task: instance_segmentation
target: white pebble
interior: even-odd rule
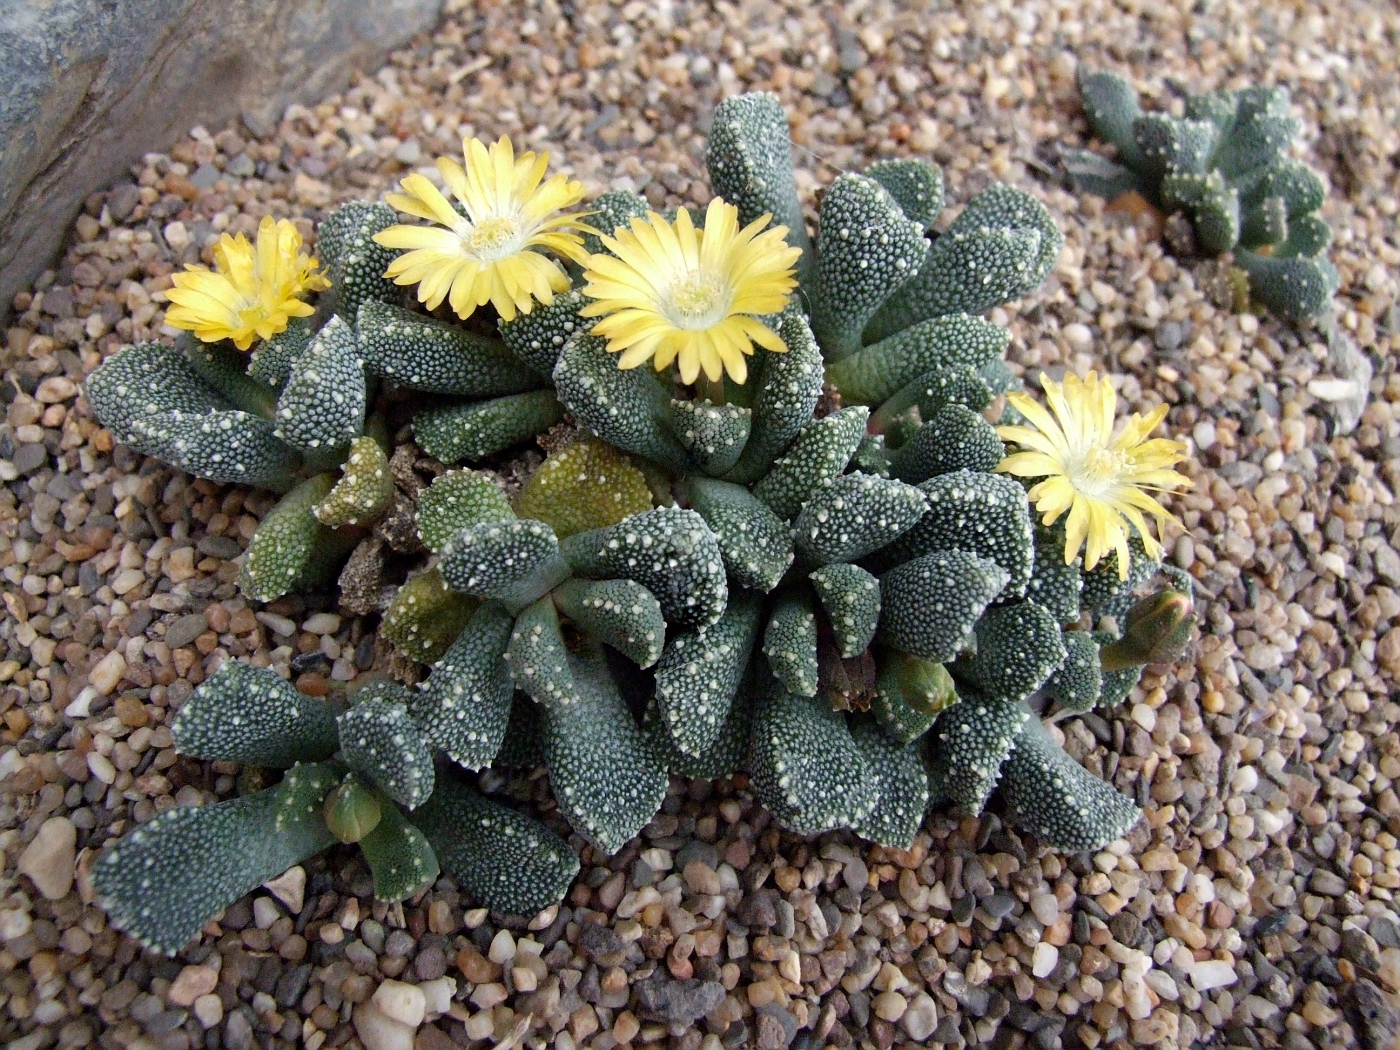
[[[381,983],[372,996],[372,1000],[377,1009],[387,1017],[403,1025],[415,1028],[422,1023],[426,1009],[426,996],[418,986],[394,980],[386,980]]]
[[[1058,962],[1059,954],[1058,948],[1046,942],[1042,941],[1035,946],[1032,962],[1032,975],[1037,978],[1045,978],[1053,971]]]
[[[491,961],[499,965],[504,965],[512,961],[516,954],[516,945],[513,937],[509,930],[502,929],[494,937],[489,947],[488,956]]]
[[[278,877],[264,884],[264,887],[286,906],[292,915],[299,914],[303,906],[306,881],[306,871],[298,864]]]
[[[445,976],[435,980],[422,983],[417,986],[424,996],[425,1002],[425,1017],[429,1019],[446,1014],[450,1008],[452,997],[457,989],[456,978]]]
[[[116,688],[127,668],[126,660],[120,651],[114,650],[102,658],[89,672],[89,684],[96,689],[99,696],[108,696]]]
[[[1085,324],[1075,322],[1068,325],[1063,329],[1063,336],[1070,349],[1077,352],[1087,351],[1093,344],[1092,332]]]
[[[355,1031],[366,1050],[413,1050],[416,1029],[387,1016],[370,1000],[356,1007],[352,1016]]]
[[[1232,963],[1221,960],[1209,960],[1196,963],[1190,974],[1191,981],[1196,990],[1203,992],[1234,984],[1239,979]]]

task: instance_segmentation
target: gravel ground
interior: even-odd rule
[[[289,109],[280,125],[200,130],[86,203],[61,266],[15,298],[0,394],[0,571],[7,615],[0,627],[0,853],[0,1035],[11,1048],[489,1047],[881,1047],[990,1042],[994,1047],[1390,1047],[1400,1029],[1400,797],[1400,552],[1400,395],[1396,236],[1400,15],[1393,6],[1336,3],[1274,10],[1232,1],[1169,5],[1033,0],[952,11],[882,3],[507,3],[482,0],[321,106]],[[337,615],[333,594],[250,608],[234,587],[238,558],[270,498],[193,479],[116,447],[92,419],[77,382],[120,343],[158,337],[169,277],[226,230],[252,232],[263,214],[294,217],[305,231],[332,201],[373,195],[471,133],[543,146],[592,190],[631,184],[657,205],[706,200],[702,129],[717,99],[747,89],[777,90],[792,114],[805,191],[883,155],[930,155],[944,166],[953,202],[1000,178],[1041,194],[1064,227],[1068,246],[1043,291],[995,318],[1014,329],[1012,360],[1025,370],[1109,367],[1132,408],[1170,402],[1169,429],[1195,445],[1169,556],[1199,580],[1203,630],[1191,661],[1145,679],[1123,708],[1060,723],[1071,751],[1149,807],[1128,843],[1096,855],[1045,855],[996,819],[932,818],[910,852],[874,849],[844,834],[807,841],[779,832],[736,780],[676,784],[642,838],[611,859],[585,849],[583,875],[565,903],[524,925],[474,911],[447,880],[403,907],[374,903],[367,871],[349,850],[330,853],[236,906],[175,961],[148,956],[109,928],[85,877],[103,842],[165,807],[232,795],[236,769],[176,758],[168,719],[212,667],[232,656],[288,669],[303,690],[323,693],[374,666],[373,622]],[[1342,288],[1332,337],[1218,309],[1219,264],[1177,260],[1131,218],[1065,191],[1056,173],[1058,149],[1084,139],[1074,84],[1075,61],[1128,72],[1152,95],[1259,80],[1291,84],[1314,161],[1327,172]],[[1355,349],[1374,371],[1359,426],[1346,401]],[[550,810],[542,776],[503,788]]]

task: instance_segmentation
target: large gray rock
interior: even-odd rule
[[[316,100],[344,85],[352,69],[365,68],[437,21],[442,0],[0,0],[0,317],[8,312],[13,295],[49,265],[85,196],[110,183],[145,152],[162,149],[197,123],[216,129],[243,113],[251,124],[273,125],[286,103]]]

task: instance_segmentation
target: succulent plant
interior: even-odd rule
[[[229,660],[196,689],[170,726],[177,752],[191,757],[238,762],[283,773],[277,784],[249,795],[209,805],[166,810],[103,853],[93,871],[93,887],[116,925],[156,952],[175,953],[235,899],[336,842],[358,843],[371,872],[376,897],[391,902],[407,899],[433,883],[443,870],[490,907],[517,913],[532,913],[560,898],[579,869],[573,851],[547,828],[435,770],[430,737],[415,715],[425,696],[449,693],[457,665],[437,671],[418,695],[395,683],[377,680],[361,688],[343,711],[324,698],[305,695],[272,671]]]
[[[1236,91],[1222,90],[1185,97],[1184,116],[1142,111],[1137,94],[1128,82],[1112,73],[1081,71],[1079,88],[1093,135],[1117,148],[1117,162],[1088,151],[1068,151],[1064,161],[1078,186],[1112,199],[1133,190],[1164,212],[1183,212],[1190,218],[1196,247],[1207,256],[1233,251],[1236,265],[1247,274],[1251,297],[1287,320],[1317,319],[1327,311],[1340,282],[1337,272],[1324,255],[1331,241],[1331,230],[1318,214],[1327,190],[1320,174],[1287,154],[1301,127],[1289,113],[1289,93],[1282,87],[1254,87]]]
[[[439,468],[430,484],[394,476],[364,498],[312,473],[267,518],[278,547],[313,550],[299,507],[353,527],[376,502],[392,505],[397,550],[427,554],[384,611],[383,634],[411,659],[433,667],[415,689],[380,681],[357,690],[347,708],[300,694],[273,672],[228,663],[185,704],[173,728],[181,752],[288,771],[271,789],[224,803],[163,814],[103,855],[94,882],[117,922],[152,946],[172,951],[236,896],[332,842],[359,842],[385,899],[409,897],[442,869],[493,909],[529,913],[561,898],[579,865],[562,839],[460,783],[451,769],[544,764],[561,814],[588,846],[613,853],[639,832],[663,802],[669,775],[717,777],[747,770],[756,794],[784,827],[805,835],[844,827],[888,846],[908,847],[931,804],[948,799],[975,815],[999,784],[1014,820],[1061,849],[1096,849],[1127,831],[1138,809],[1066,754],[1027,704],[1044,697],[1072,712],[1123,699],[1136,680],[1138,656],[1166,652],[1182,633],[1179,601],[1136,607],[1130,641],[1118,645],[1115,626],[1154,567],[1139,543],[1127,578],[1064,561],[1065,531],[1034,524],[1023,483],[995,471],[1005,451],[983,412],[1015,384],[1002,358],[1010,337],[975,313],[1031,291],[1054,263],[1062,241],[1052,219],[1031,196],[1000,185],[978,194],[942,235],[931,232],[944,196],[936,167],[898,160],[837,179],[824,198],[815,239],[802,224],[781,111],[769,96],[746,96],[719,107],[709,154],[712,177],[748,221],[772,211],[789,220],[807,304],[764,319],[787,352],[758,351],[745,383],[712,380],[697,391],[648,368],[623,369],[591,326],[579,286],[499,324],[499,340],[399,306],[369,236],[389,220],[373,205],[351,205],[327,219],[335,328],[353,333],[359,372],[401,388],[477,399],[421,408],[412,421],[418,444],[445,464],[492,457],[568,414],[576,425],[512,495],[486,470]],[[109,377],[94,376],[106,415],[122,437],[201,377],[167,348],[156,407],[135,413]],[[194,894],[151,896],[149,870],[197,869]],[[613,192],[595,211],[620,223],[647,213],[641,198]],[[275,371],[265,343],[236,385]],[[278,470],[294,474],[302,462],[290,449]],[[818,416],[827,383],[840,399]]]
[[[123,348],[88,377],[86,390],[98,419],[123,443],[197,476],[286,492],[250,544],[240,583],[247,596],[263,601],[331,583],[349,551],[394,504],[394,490],[381,428],[370,412],[379,385],[473,399],[424,408],[414,420],[422,447],[447,462],[485,457],[521,441],[558,421],[563,412],[544,379],[496,339],[401,308],[402,290],[381,275],[393,253],[374,244],[372,235],[398,220],[388,206],[356,201],[332,212],[321,225],[319,250],[333,280],[318,318],[297,318],[246,356],[227,342],[203,343],[182,336],[177,346],[153,343]]]

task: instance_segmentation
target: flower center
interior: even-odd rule
[[[1101,495],[1118,483],[1129,465],[1129,457],[1122,451],[1095,446],[1086,449],[1077,462],[1071,464],[1068,473],[1075,488],[1086,495],[1093,496]]]
[[[516,253],[520,250],[522,238],[520,228],[514,219],[500,216],[485,219],[474,225],[464,237],[464,242],[469,253],[482,261],[494,261]]]
[[[731,297],[726,282],[714,275],[702,271],[684,275],[672,285],[666,297],[665,312],[669,320],[679,328],[686,330],[703,330],[714,326],[726,316]]]

